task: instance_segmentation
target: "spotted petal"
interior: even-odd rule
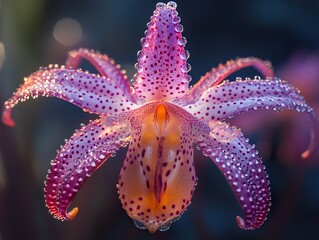
[[[151,109],[147,106],[148,110],[142,112],[131,119],[132,129],[132,137],[126,158],[122,167],[119,179],[119,192],[121,201],[124,208],[127,212],[135,221],[137,226],[147,228],[151,233],[158,229],[165,230],[170,225],[172,221],[180,216],[190,202],[193,192],[195,184],[195,173],[193,161],[193,145],[191,127],[191,122],[183,118],[181,114],[184,111],[169,104],[153,103]]]
[[[248,67],[253,67],[257,69],[264,77],[273,77],[274,75],[271,65],[268,61],[263,61],[257,58],[250,57],[248,58],[241,58],[234,60],[227,61],[226,65],[221,64],[216,68],[214,68],[204,76],[190,89],[189,93],[185,95],[181,98],[175,101],[183,105],[191,104],[197,101],[202,94],[208,89],[213,86],[220,84],[224,80],[230,75],[235,72],[241,69]]]
[[[245,220],[238,216],[236,217],[239,227],[247,230],[257,228],[265,221],[270,204],[270,190],[268,184],[267,176],[260,158],[257,155],[257,151],[253,149],[253,148],[243,136],[240,130],[234,127],[232,127],[220,122],[214,121],[210,123],[211,131],[208,135],[197,135],[197,143],[205,155],[211,158],[225,177],[230,185],[235,194],[238,201],[243,209],[245,216]]]
[[[26,78],[24,83],[13,95],[9,100],[5,102],[5,109],[3,113],[3,121],[8,125],[15,125],[11,117],[11,110],[15,105],[28,99],[31,97],[36,98],[40,96],[45,96],[49,97],[53,96],[67,101],[81,107],[83,110],[103,116],[127,111],[138,107],[135,103],[131,102],[123,90],[115,82],[103,77],[78,70],[53,67],[55,68],[43,68]]]
[[[62,220],[73,219],[77,213],[77,208],[75,208],[68,213],[67,212],[67,208],[77,192],[92,173],[96,170],[113,154],[122,146],[124,146],[129,139],[130,130],[125,124],[113,123],[104,118],[100,118],[100,119],[93,121],[76,132],[61,149],[57,155],[55,160],[52,160],[51,164],[51,168],[48,172],[45,189],[45,200],[50,212],[58,219]]]
[[[213,87],[206,91],[196,103],[185,107],[196,116],[203,119],[208,122],[214,120],[223,120],[227,118],[246,111],[254,109],[267,109],[271,108],[275,110],[286,109],[295,109],[295,110],[308,113],[310,117],[313,128],[309,148],[301,155],[305,157],[309,156],[318,146],[318,120],[312,109],[306,103],[298,91],[287,83],[278,79],[270,79],[266,80],[250,80],[231,82],[226,82],[220,85]]]
[[[134,101],[134,97],[132,96],[131,89],[129,82],[124,70],[120,71],[120,65],[116,65],[114,60],[108,57],[107,55],[96,52],[94,50],[82,49],[77,50],[69,52],[68,57],[66,61],[66,67],[78,68],[80,62],[83,58],[89,62],[96,68],[100,75],[110,79],[116,83],[118,87],[120,87],[129,99],[129,100]]]
[[[148,25],[148,29],[146,33],[146,37],[141,40],[142,44],[142,50],[138,53],[137,74],[134,78],[134,88],[138,97],[145,99],[149,101],[154,100],[167,100],[177,98],[183,96],[188,90],[188,78],[187,73],[189,69],[188,65],[186,64],[187,54],[184,49],[186,39],[182,37],[182,27],[179,23],[180,19],[177,15],[176,7],[175,3],[169,2],[173,4],[158,4],[149,24]]]

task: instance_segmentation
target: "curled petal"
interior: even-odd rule
[[[172,4],[159,4],[154,12],[146,32],[146,37],[141,39],[142,49],[138,54],[138,62],[136,66],[137,72],[133,80],[134,88],[137,96],[149,101],[154,100],[167,100],[177,98],[183,96],[188,90],[188,78],[187,73],[190,69],[190,65],[186,65],[187,53],[184,49],[186,43],[186,39],[182,37],[182,27],[179,23],[180,19],[176,10],[176,3]]]
[[[74,133],[74,134],[61,149],[54,160],[51,163],[51,168],[48,173],[45,185],[45,198],[46,204],[51,214],[56,218],[62,220],[72,220],[78,212],[77,208],[72,209],[68,214],[67,209],[73,199],[78,191],[91,174],[96,170],[111,156],[122,146],[127,143],[130,132],[126,124],[110,123],[106,118],[100,118],[100,119],[93,121]]]
[[[319,122],[318,118],[314,111],[309,113],[310,115],[310,123],[312,131],[311,130],[310,143],[308,149],[301,154],[302,158],[307,158],[316,152],[318,148],[319,141],[318,136],[319,130],[319,126],[318,122]]]
[[[55,97],[62,99],[81,107],[84,111],[88,111],[102,116],[115,114],[133,109],[139,107],[135,103],[131,102],[127,95],[115,82],[103,77],[78,70],[70,69],[66,69],[63,67],[53,67],[49,68],[43,68],[26,78],[24,84],[19,88],[17,90],[10,99],[5,102],[3,116],[2,118],[4,123],[12,126],[14,123],[11,117],[11,110],[15,105],[28,99],[31,97],[36,98],[40,96]]]
[[[264,77],[274,77],[274,75],[270,62],[261,60],[257,58],[250,57],[248,58],[241,58],[234,60],[228,61],[225,65],[221,64],[216,68],[214,68],[204,76],[190,89],[189,93],[185,95],[181,98],[175,101],[183,105],[190,104],[196,102],[199,98],[205,91],[211,87],[220,84],[224,80],[230,75],[237,71],[247,67],[253,67],[257,69]]]
[[[120,65],[116,65],[114,60],[110,58],[106,55],[100,53],[93,50],[85,49],[81,49],[69,52],[67,61],[66,62],[66,67],[78,68],[78,66],[81,60],[84,59],[91,63],[97,70],[100,74],[105,77],[110,79],[116,83],[118,87],[120,87],[129,99],[130,101],[134,101],[134,97],[132,96],[131,89],[129,82],[124,70],[120,70]]]
[[[206,121],[222,120],[235,115],[249,110],[266,109],[270,108],[275,110],[288,109],[293,109],[302,112],[307,112],[311,120],[313,129],[312,130],[311,140],[309,148],[303,153],[303,157],[309,156],[317,147],[319,142],[318,135],[318,120],[312,108],[307,105],[303,98],[296,89],[285,82],[278,79],[270,79],[266,80],[250,80],[231,82],[225,82],[221,85],[215,86],[206,91],[195,104],[192,104],[185,107],[187,109],[196,116],[205,120]]]
[[[267,175],[261,160],[258,156],[257,153],[244,137],[239,129],[232,127],[220,122],[215,121],[210,123],[211,131],[208,135],[196,135],[197,139],[196,142],[206,156],[210,157],[224,175],[236,196],[236,197],[244,212],[245,219],[237,216],[236,220],[240,228],[247,229],[251,229],[258,228],[265,221],[270,204],[270,190],[268,184]]]

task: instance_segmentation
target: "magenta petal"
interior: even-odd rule
[[[78,50],[69,52],[68,60],[66,60],[66,67],[78,68],[80,61],[84,59],[91,63],[98,71],[101,75],[111,79],[113,81],[123,90],[127,97],[132,98],[129,100],[133,101],[133,98],[127,76],[125,75],[125,71],[120,70],[120,65],[116,65],[114,60],[110,58],[106,55],[100,53],[93,50],[83,49]]]
[[[208,89],[213,86],[216,86],[232,74],[237,71],[247,67],[253,67],[257,69],[264,77],[273,77],[274,75],[270,62],[261,60],[257,58],[250,57],[248,58],[241,58],[234,60],[227,61],[226,65],[220,64],[217,68],[213,68],[210,72],[206,73],[190,90],[189,93],[176,101],[177,102],[183,105],[190,104],[196,102],[201,95]]]
[[[203,94],[199,100],[194,104],[189,105],[185,107],[190,112],[196,116],[203,119],[208,122],[213,120],[222,120],[235,115],[249,110],[268,109],[280,110],[293,109],[302,112],[307,112],[312,122],[312,135],[309,148],[303,153],[303,157],[308,157],[317,148],[319,143],[318,134],[318,120],[311,107],[310,108],[296,89],[287,83],[278,79],[269,79],[267,80],[250,80],[231,82],[226,82],[220,85],[211,88]]]
[[[180,19],[176,10],[176,5],[175,4],[158,4],[149,24],[146,33],[146,37],[141,40],[142,45],[142,49],[138,54],[138,62],[136,66],[137,74],[134,78],[134,88],[138,96],[149,101],[154,100],[167,100],[177,98],[183,96],[188,90],[188,78],[187,73],[190,68],[186,63],[188,53],[183,49],[186,43],[186,39],[182,37],[182,27],[179,23]]]
[[[278,79],[267,80],[250,80],[231,82],[225,82],[217,86],[212,87],[206,91],[196,103],[185,107],[195,115],[204,119],[208,122],[212,120],[222,120],[235,115],[249,110],[266,109],[270,108],[275,110],[284,109],[294,109],[300,111],[312,112],[312,110],[306,103],[303,98],[296,89],[287,83]]]
[[[96,170],[113,154],[122,146],[126,144],[130,132],[126,125],[107,123],[105,118],[100,118],[100,119],[93,121],[76,132],[61,149],[57,155],[55,160],[52,160],[51,164],[51,168],[48,173],[45,185],[45,198],[47,206],[51,214],[53,214],[55,218],[62,220],[73,219],[77,212],[77,208],[74,209],[67,213],[67,209],[70,203],[78,191],[91,174]]]
[[[267,175],[261,160],[258,156],[257,153],[244,137],[239,129],[227,125],[223,123],[214,121],[210,124],[211,130],[210,134],[208,135],[197,136],[197,143],[205,155],[211,158],[223,174],[227,180],[236,196],[236,197],[244,212],[245,220],[238,216],[237,221],[240,228],[247,229],[252,229],[260,227],[263,222],[265,221],[270,204],[270,190],[268,183]]]
[[[4,123],[12,126],[14,123],[11,118],[10,112],[15,105],[28,99],[31,97],[36,98],[40,96],[55,97],[62,99],[81,107],[84,111],[88,111],[102,116],[115,114],[133,109],[138,107],[137,105],[130,101],[129,96],[118,86],[116,82],[101,76],[84,72],[80,70],[68,69],[62,68],[47,68],[41,69],[27,77],[22,85],[4,105],[3,119]]]

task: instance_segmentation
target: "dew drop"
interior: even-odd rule
[[[179,23],[181,20],[182,19],[178,16],[174,16],[176,17],[173,17],[172,22],[175,23]]]
[[[137,52],[137,58],[140,59],[144,57],[144,55],[143,50],[142,52],[141,50]]]
[[[169,221],[169,222],[163,225],[159,228],[159,231],[165,231],[169,230],[170,226],[171,228],[172,221]]]
[[[186,58],[187,59],[189,59],[190,55],[189,51],[187,50],[185,50]]]
[[[186,43],[187,43],[187,39],[184,37],[183,37],[179,39],[178,38],[177,42],[179,46],[181,46],[185,47]],[[178,25],[181,26],[183,25]]]
[[[183,60],[187,60],[187,56],[185,52],[183,51],[182,51],[179,56],[181,56],[179,57]]]
[[[183,73],[187,73],[187,67],[188,66],[184,65],[181,67],[181,70]]]
[[[143,36],[140,40],[140,44],[143,46],[145,42],[146,38],[144,37]]]
[[[161,8],[165,7],[166,4],[162,2],[158,2],[156,5],[156,8]]]
[[[176,9],[177,7],[177,3],[173,1],[169,1],[167,4],[167,6],[173,9]]]
[[[187,66],[187,72],[191,71],[191,65],[187,63],[186,68]]]
[[[139,229],[145,230],[146,228],[146,226],[141,222],[137,220],[133,219],[135,226]]]
[[[174,29],[175,29],[176,32],[182,32],[183,30],[183,26],[181,24],[177,24],[179,25],[176,25]]]

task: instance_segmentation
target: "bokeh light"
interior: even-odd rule
[[[74,19],[68,18],[63,18],[56,23],[54,27],[53,34],[54,38],[60,43],[66,46],[72,46],[79,42],[82,38],[82,28],[79,22]]]

